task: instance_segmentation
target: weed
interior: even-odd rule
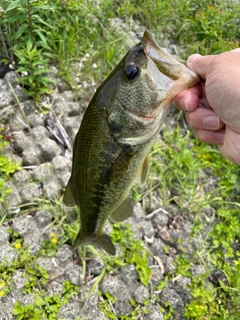
[[[146,286],[147,286],[151,277],[151,269],[148,265],[148,260],[150,256],[148,252],[143,246],[141,241],[134,240],[133,235],[131,228],[129,224],[122,225],[122,224],[118,223],[114,224],[112,234],[111,234],[113,242],[114,242],[120,245],[123,251],[120,257],[116,259],[110,259],[107,263],[107,268],[118,265],[119,266],[130,264],[134,264],[139,276],[140,281]]]
[[[34,288],[35,288],[38,286],[46,284],[48,278],[48,274],[42,267],[37,265],[36,267],[30,268],[29,266],[25,272],[25,277],[29,278],[28,279],[28,280],[25,284],[23,291],[24,294],[33,292]]]
[[[48,89],[49,85],[52,81],[44,75],[48,72],[48,67],[47,67],[49,60],[46,56],[42,51],[42,49],[37,49],[36,45],[33,45],[32,41],[28,40],[25,46],[19,48],[14,50],[15,55],[18,59],[20,66],[17,70],[17,72],[21,73],[20,82],[25,89],[28,95],[30,96],[37,102],[39,101],[42,94],[46,94],[50,92]]]
[[[72,296],[72,295],[76,295],[78,294],[78,290],[79,290],[78,286],[77,286],[73,284],[68,280],[64,281],[63,281],[62,285],[63,285],[62,295],[64,304],[66,304]]]
[[[26,87],[34,99],[39,101],[42,94],[48,93],[50,83],[45,77],[50,62],[58,65],[61,74],[70,82],[72,77],[69,68],[72,62],[83,61],[83,65],[79,73],[81,80],[101,81],[118,61],[125,50],[123,43],[125,36],[124,32],[120,32],[110,22],[112,17],[122,17],[126,23],[146,25],[160,39],[162,34],[173,42],[181,45],[181,51],[186,57],[195,51],[204,54],[218,53],[238,47],[240,38],[239,28],[240,6],[232,1],[197,1],[184,0],[180,1],[121,0],[117,2],[88,0],[78,1],[50,1],[18,0],[14,1],[2,0],[0,11],[0,44],[1,61],[17,62],[19,72],[27,71],[27,76],[21,78],[22,85]],[[239,248],[239,169],[222,158],[216,148],[197,142],[191,133],[179,128],[169,131],[165,126],[162,142],[154,145],[151,154],[151,168],[145,191],[134,186],[133,194],[135,201],[141,201],[146,212],[150,212],[155,202],[167,207],[171,202],[183,213],[194,220],[193,237],[202,233],[202,240],[193,256],[181,255],[176,260],[177,269],[176,273],[191,278],[192,283],[190,289],[193,299],[186,307],[184,316],[188,319],[240,319],[239,310],[240,271]],[[23,269],[29,278],[24,290],[34,293],[47,281],[47,273],[36,265],[37,256],[53,256],[63,241],[71,242],[76,236],[78,221],[70,222],[60,208],[60,203],[43,200],[34,202],[35,207],[42,207],[54,211],[55,225],[64,232],[64,240],[55,234],[42,243],[42,247],[36,256],[30,255],[20,235],[11,231],[11,245],[18,254],[18,258],[9,264],[3,262],[0,266],[0,295],[7,295],[11,290],[13,276],[16,270]],[[141,282],[147,286],[151,277],[151,270],[148,265],[149,254],[140,241],[135,241],[129,225],[115,224],[112,233],[113,241],[121,247],[119,256],[113,257],[101,255],[106,266],[90,291],[91,295],[105,275],[121,266],[134,264]],[[13,312],[17,319],[56,319],[60,304],[67,303],[72,294],[77,294],[77,287],[69,282],[64,282],[62,296],[47,297],[42,291],[33,304],[24,306],[17,301]],[[13,172],[20,169],[20,165],[16,165],[1,155],[0,160],[0,201],[2,206],[10,190],[5,188],[5,180],[10,178]],[[214,285],[209,280],[210,272],[196,278],[191,275],[191,262],[197,262],[212,270],[221,270],[225,278]],[[116,298],[108,295],[102,298],[101,306],[109,319],[117,319],[112,306]],[[147,305],[139,306],[136,301],[131,300],[133,311],[121,319],[136,319],[148,311]],[[161,309],[164,314],[164,319],[173,319],[174,309],[167,305]],[[214,181],[214,186],[206,193],[206,180],[210,175]],[[161,290],[172,275],[168,274],[156,289]],[[204,216],[207,208],[212,214],[211,221]],[[86,275],[86,261],[83,259],[83,274]],[[0,136],[0,148],[7,143]],[[86,253],[86,248],[79,252]],[[89,251],[96,253],[92,247]]]
[[[0,216],[3,217],[7,207],[6,200],[8,196],[11,192],[11,188],[7,188],[6,185],[6,180],[8,180],[15,171],[21,170],[21,166],[20,163],[15,162],[10,159],[3,154],[1,154],[1,152],[8,144],[8,143],[1,134],[2,129],[0,127]]]
[[[43,319],[57,320],[58,318],[58,313],[61,306],[61,301],[60,297],[56,294],[55,293],[52,297],[48,296],[42,297],[38,297],[35,299],[33,304],[29,304],[23,305],[18,301],[15,302],[14,307],[12,314],[15,315],[17,320],[28,319],[40,320]]]

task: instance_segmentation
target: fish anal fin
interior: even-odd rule
[[[144,160],[141,168],[140,177],[140,184],[143,185],[146,181],[149,169],[149,155],[147,155]]]
[[[111,240],[110,236],[104,233],[91,236],[83,237],[82,238],[81,231],[82,230],[80,230],[77,236],[74,244],[73,249],[75,249],[80,246],[87,245],[91,245],[99,247],[104,250],[108,253],[115,256],[116,250]]]
[[[66,187],[63,197],[63,203],[67,206],[72,207],[76,205],[72,192],[72,186],[71,179],[70,179]]]
[[[133,207],[130,199],[128,198],[126,198],[122,203],[116,210],[112,212],[109,219],[113,222],[119,222],[127,219],[131,216],[133,211]]]

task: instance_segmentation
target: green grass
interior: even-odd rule
[[[82,81],[99,83],[103,80],[126,51],[125,33],[110,24],[113,17],[121,17],[130,29],[137,24],[144,25],[156,35],[157,40],[170,39],[173,44],[178,44],[182,59],[194,52],[205,54],[215,54],[238,47],[240,39],[240,4],[229,1],[200,1],[178,0],[160,1],[140,0],[98,1],[88,0],[76,1],[44,0],[40,1],[26,0],[7,1],[3,0],[0,4],[4,10],[0,10],[0,56],[3,63],[16,61],[19,72],[27,71],[27,75],[21,79],[21,84],[28,88],[28,93],[38,104],[43,94],[51,93],[51,85],[44,75],[48,70],[48,63],[54,63],[59,69],[59,74],[76,90],[84,90],[75,88],[71,68],[72,63],[82,61],[83,67],[78,75]],[[169,131],[165,126],[162,140],[154,144],[151,154],[151,168],[146,186],[141,190],[137,185],[133,189],[133,200],[141,202],[147,214],[152,211],[156,202],[167,209],[169,205],[175,206],[183,216],[193,223],[192,238],[198,240],[198,247],[191,257],[184,254],[178,255],[175,261],[176,271],[168,275],[155,289],[160,290],[170,281],[180,274],[191,279],[190,289],[192,300],[185,308],[185,319],[235,320],[240,318],[240,256],[239,252],[240,232],[239,199],[240,200],[239,180],[240,168],[223,159],[215,147],[201,143],[195,139],[191,131],[177,127]],[[9,267],[5,262],[0,265],[0,296],[8,295],[12,288],[12,278],[16,271],[23,268],[28,279],[24,291],[36,293],[38,281],[43,282],[47,280],[47,273],[35,264],[38,256],[53,257],[61,244],[73,242],[78,230],[78,221],[72,221],[62,209],[60,201],[52,202],[45,199],[38,199],[34,204],[34,208],[44,208],[53,212],[55,219],[52,226],[60,231],[58,236],[53,235],[43,242],[40,250],[33,259],[18,234],[11,234],[13,247],[20,253],[20,260],[14,260]],[[118,268],[132,263],[138,272],[139,280],[144,286],[150,286],[151,273],[148,264],[149,254],[139,241],[134,241],[131,229],[127,224],[122,223],[113,225],[112,239],[120,246],[120,254],[116,257],[111,257],[90,247],[80,250],[83,269],[83,279],[86,279],[86,261],[89,256],[100,256],[106,266],[90,291],[91,295],[105,275],[111,272],[117,272]],[[59,307],[67,302],[72,293],[76,294],[77,288],[70,283],[65,283],[61,297],[49,297],[42,293],[33,304],[24,306],[16,302],[13,312],[17,319],[41,319],[45,317],[56,320]],[[0,189],[1,223],[11,221],[7,216],[6,198],[11,190],[5,188],[6,182],[19,167],[1,154],[0,159]],[[104,296],[100,293],[100,308],[109,319],[116,319],[109,302],[114,303],[115,296]],[[138,315],[148,313],[148,301],[142,306],[131,300],[133,311],[121,319],[137,319]],[[205,272],[198,278],[192,276],[192,263],[201,264]],[[174,319],[174,310],[167,305],[161,307],[165,319]],[[217,270],[223,275],[218,282],[214,284],[208,280],[212,273]],[[30,209],[25,204],[17,215],[27,213]],[[4,137],[0,136],[0,148],[4,147]],[[175,116],[177,121],[182,120],[182,113]],[[152,297],[151,302],[158,303],[156,297]],[[212,182],[207,185],[210,177]],[[132,256],[129,252],[136,252]]]

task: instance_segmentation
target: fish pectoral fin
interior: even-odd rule
[[[110,236],[109,236],[106,234],[102,233],[94,236],[84,237],[81,236],[81,232],[79,231],[74,244],[73,249],[75,249],[80,246],[86,245],[90,245],[97,246],[104,250],[108,253],[115,256],[116,250],[111,240]]]
[[[66,187],[63,197],[63,203],[67,206],[72,207],[76,205],[75,201],[72,194],[71,179],[70,179]]]
[[[149,169],[149,155],[147,155],[144,160],[142,166],[140,174],[140,184],[143,185],[146,181]]]
[[[134,152],[130,151],[131,149],[131,147],[126,147],[123,151],[112,164],[109,168],[106,174],[106,176],[110,182],[113,182],[121,178],[127,171],[132,161],[133,155],[134,157]]]
[[[109,219],[113,222],[119,222],[125,220],[131,216],[133,211],[133,207],[130,199],[128,198],[126,198],[118,208],[111,214]]]

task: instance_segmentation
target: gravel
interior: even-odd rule
[[[94,319],[103,320],[108,319],[98,307],[109,294],[115,297],[115,302],[110,304],[117,317],[130,314],[134,309],[132,299],[140,306],[144,306],[145,301],[149,299],[148,311],[139,318],[147,320],[163,320],[163,315],[159,308],[168,304],[174,308],[173,319],[185,319],[183,315],[184,307],[191,299],[188,286],[191,282],[189,278],[181,276],[174,280],[170,280],[176,269],[174,261],[184,246],[185,254],[193,252],[196,244],[191,237],[192,222],[182,219],[176,228],[170,228],[170,222],[178,214],[177,209],[163,208],[160,204],[156,204],[156,209],[147,219],[141,204],[136,203],[133,214],[127,221],[131,226],[135,240],[144,241],[144,246],[150,254],[149,264],[152,269],[152,275],[150,283],[147,287],[141,284],[135,265],[131,264],[119,267],[116,272],[106,274],[89,297],[92,285],[103,270],[105,266],[102,260],[97,257],[86,262],[86,279],[83,279],[83,269],[70,245],[64,244],[59,248],[56,257],[39,257],[35,263],[47,271],[51,280],[43,289],[46,295],[61,295],[64,281],[68,280],[79,288],[78,293],[72,296],[70,300],[60,308],[58,319],[88,319]],[[33,255],[38,255],[43,240],[49,238],[49,232],[55,230],[50,228],[55,217],[53,212],[48,210],[39,208],[27,215],[17,216],[18,207],[38,199],[54,200],[60,198],[70,176],[71,164],[71,153],[66,146],[62,149],[57,141],[52,138],[51,132],[45,128],[43,115],[35,113],[33,104],[19,86],[17,82],[17,74],[12,71],[5,75],[5,79],[0,79],[0,110],[9,120],[9,133],[12,137],[11,150],[5,150],[11,159],[18,159],[23,166],[23,170],[15,173],[9,185],[14,188],[8,199],[8,218],[12,216],[10,225],[13,230],[18,232],[24,243],[29,246],[29,252]],[[56,79],[57,72],[55,67],[51,67],[50,75],[57,81],[57,91],[54,95],[51,109],[53,121],[60,122],[67,133],[71,145],[82,119],[83,108],[79,102],[75,102],[73,93],[69,89],[66,83],[60,79]],[[8,294],[0,298],[0,319],[14,319],[12,312],[14,301],[19,300],[22,304],[33,303],[34,293],[23,294],[22,290],[27,279],[23,270],[17,270],[13,277],[13,290]],[[0,225],[0,262],[5,261],[9,264],[18,257],[18,253],[10,244],[10,236],[7,230],[9,226]],[[192,273],[196,276],[201,275],[204,271],[200,265],[192,265]],[[22,105],[25,115],[19,109],[8,83],[12,85],[14,91]],[[154,291],[164,278],[166,282],[165,288]],[[76,221],[78,217],[69,209],[64,209],[69,211]],[[206,189],[215,187],[213,181]],[[183,240],[180,247],[179,239]],[[85,280],[89,278],[91,282]]]

